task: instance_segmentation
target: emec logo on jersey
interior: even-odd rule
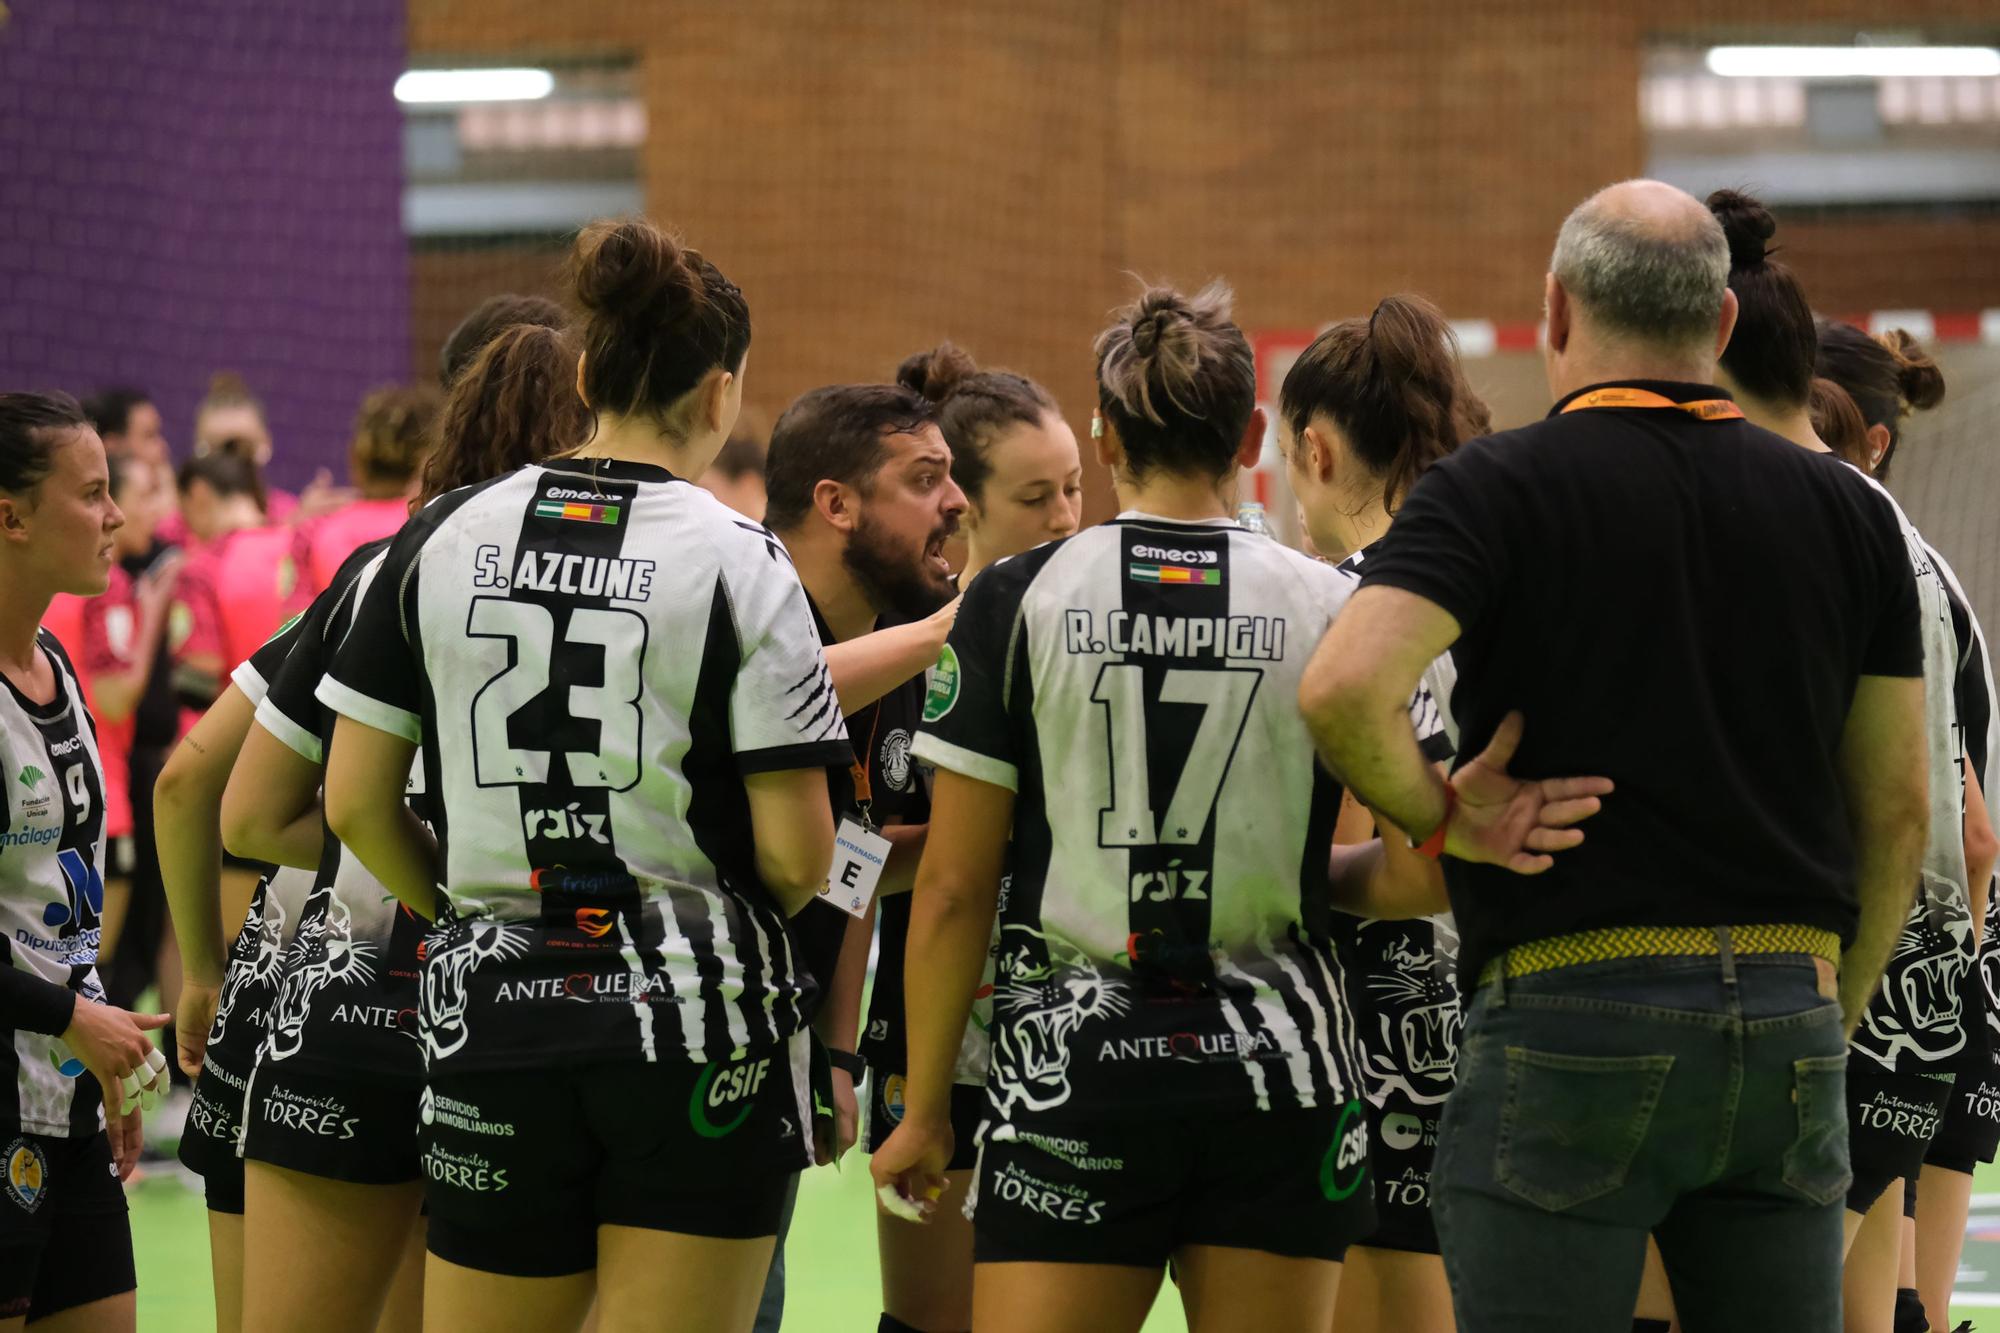
[[[938,660],[928,671],[927,687],[922,717],[925,723],[937,722],[949,714],[958,700],[961,683],[961,671],[958,657],[953,647],[948,642],[941,650]]]
[[[1128,577],[1136,582],[1173,586],[1220,586],[1222,581],[1219,552],[1211,549],[1180,549],[1139,543],[1128,549]]]
[[[618,523],[622,508],[615,504],[603,504],[548,500],[537,501],[534,512],[536,517],[542,519],[575,521],[605,525],[614,525]]]
[[[22,1137],[16,1137],[5,1150],[6,1193],[19,1207],[30,1213],[36,1212],[46,1196],[48,1161],[40,1146]]]
[[[703,1138],[721,1138],[733,1132],[747,1120],[755,1106],[755,1096],[769,1072],[771,1060],[767,1057],[753,1062],[734,1063],[708,1062],[696,1082],[689,1103],[690,1126]],[[728,1115],[733,1108],[736,1113],[724,1123],[718,1123],[718,1117]]]

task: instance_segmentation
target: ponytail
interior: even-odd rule
[[[1882,426],[1889,432],[1889,442],[1872,474],[1886,480],[1900,435],[1900,423],[1911,410],[1929,410],[1942,402],[1946,388],[1942,370],[1912,335],[1898,327],[1874,338],[1851,324],[1823,320],[1818,327],[1817,373],[1835,382],[1851,397],[1867,427]]]
[[[592,418],[575,389],[577,353],[563,332],[536,324],[517,324],[497,334],[456,377],[438,420],[437,443],[424,462],[420,492],[412,504],[413,511],[444,492],[487,480],[574,449],[587,437]]]
[[[1811,383],[1809,393],[1809,413],[1815,435],[1838,457],[1865,472],[1869,471],[1867,425],[1852,397],[1838,383],[1824,377],[1815,377]]]
[[[1419,296],[1393,295],[1380,302],[1369,318],[1344,321],[1326,330],[1296,359],[1281,388],[1279,410],[1295,438],[1323,414],[1338,426],[1356,456],[1381,483],[1385,507],[1392,513],[1425,470],[1491,424],[1489,412],[1464,379],[1451,328],[1434,304]]]

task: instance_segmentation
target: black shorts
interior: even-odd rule
[[[398,1184],[420,1178],[418,1133],[421,1087],[388,1081],[327,1077],[267,1059],[260,1061],[249,1083],[242,1141],[244,1158],[324,1178],[360,1184]]]
[[[1377,1229],[1364,1104],[1357,1099],[1339,1106],[1302,1110],[1230,1112],[1188,1119],[1127,1115],[1095,1122],[1045,1123],[1035,1118],[989,1125],[981,1151],[972,1210],[976,1263],[1055,1262],[1160,1267],[1183,1246],[1208,1245],[1261,1251],[1282,1256],[1340,1261],[1348,1247]]]
[[[946,1167],[947,1171],[970,1171],[976,1166],[979,1129],[988,1112],[988,1101],[984,1087],[954,1084],[950,1096],[950,1119],[955,1141],[953,1154]],[[869,1106],[864,1143],[867,1153],[876,1153],[903,1118],[904,1074],[871,1068],[869,1072]]]
[[[206,1057],[195,1086],[178,1152],[180,1162],[203,1179],[206,1204],[210,1211],[233,1214],[243,1213],[243,1112],[248,1080],[217,1062],[212,1053]]]
[[[1977,1164],[1993,1162],[2000,1147],[2000,1064],[1982,1050],[1976,1068],[1968,1066],[1960,1071],[1952,1087],[1941,1126],[1924,1160],[1925,1164],[1972,1175]]]
[[[421,1134],[431,1253],[462,1267],[522,1277],[562,1276],[595,1268],[598,1225],[607,1224],[722,1238],[775,1236],[790,1179],[810,1162],[811,1105],[804,1035],[729,1062],[592,1065],[583,1067],[432,1075]]]
[[[1865,1214],[1894,1180],[1916,1177],[1940,1128],[1953,1084],[1950,1075],[1888,1073],[1866,1056],[1851,1056],[1847,1069],[1848,1120],[1850,1152],[1853,1180],[1845,1203],[1849,1211]]]
[[[0,1320],[22,1317],[37,1320],[136,1289],[136,1280],[127,1205],[105,1132],[99,1131],[87,1138],[58,1138],[0,1130]]]
[[[1389,1091],[1381,1107],[1370,1106],[1369,1124],[1372,1137],[1374,1192],[1378,1221],[1377,1230],[1354,1243],[1368,1247],[1431,1255],[1441,1253],[1430,1204],[1432,1169],[1443,1105],[1423,1106],[1400,1091]]]

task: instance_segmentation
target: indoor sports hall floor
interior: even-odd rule
[[[867,1158],[857,1151],[848,1155],[840,1172],[822,1169],[807,1173],[788,1250],[788,1297],[785,1333],[839,1333],[872,1328],[880,1310]],[[214,1327],[209,1292],[206,1220],[197,1183],[174,1168],[157,1167],[130,1191],[139,1277],[139,1328],[142,1333],[205,1333]],[[1966,1318],[2000,1329],[2000,1166],[1982,1168],[1964,1258],[1958,1300],[1949,1327]],[[1178,1299],[1167,1286],[1155,1306],[1146,1333],[1165,1333],[1186,1328]]]

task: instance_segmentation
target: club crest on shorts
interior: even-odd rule
[[[9,1198],[29,1214],[37,1211],[45,1196],[48,1170],[47,1158],[40,1146],[24,1138],[17,1137],[5,1149],[6,1191]]]
[[[882,1095],[883,1110],[888,1121],[893,1124],[901,1124],[905,1113],[905,1080],[902,1075],[890,1074],[884,1081]]]

